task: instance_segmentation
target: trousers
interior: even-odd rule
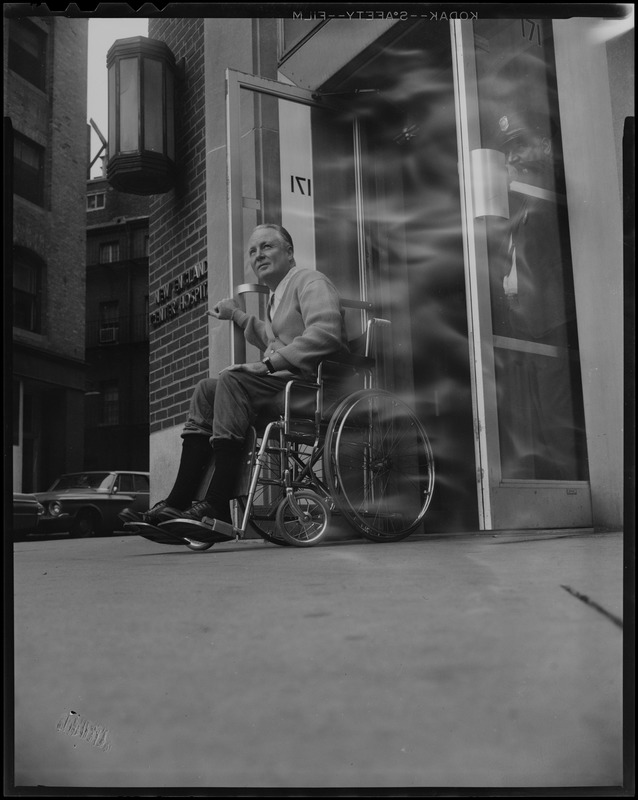
[[[270,413],[273,419],[280,413],[281,397],[289,378],[274,376],[260,376],[238,370],[221,372],[217,379],[210,378],[202,379],[196,386],[191,399],[187,419],[182,431],[182,437],[192,434],[206,435],[212,443],[221,440],[226,440],[238,445],[243,443],[250,427],[261,414]]]

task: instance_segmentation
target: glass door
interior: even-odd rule
[[[283,83],[229,70],[227,74],[228,96],[228,135],[232,286],[243,286],[245,303],[254,305],[252,313],[264,314],[264,294],[255,287],[256,279],[245,259],[245,243],[253,227],[264,222],[280,222],[290,233],[294,242],[296,265],[319,270],[332,279],[344,300],[367,301],[367,294],[361,226],[361,194],[358,146],[353,131],[353,122],[308,91]],[[352,339],[361,332],[361,310],[350,309],[346,311],[347,332]],[[242,335],[234,340],[234,361],[244,360],[246,356]]]
[[[561,155],[562,149],[555,77],[551,20],[497,20],[452,23],[457,125],[460,165],[464,250],[468,310],[480,523],[483,529],[579,527],[592,524],[571,255]]]

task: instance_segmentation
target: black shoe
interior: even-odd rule
[[[135,511],[130,508],[125,508],[117,515],[120,520],[124,523],[129,523],[142,522],[144,521],[142,512]]]
[[[188,510],[180,515],[181,518],[200,522],[206,517],[220,520],[220,521],[232,524],[232,520],[229,508],[222,510],[205,501],[194,502]]]
[[[183,512],[173,507],[169,506],[165,500],[160,501],[147,512],[141,515],[141,521],[157,526],[162,522],[181,517],[183,516]]]

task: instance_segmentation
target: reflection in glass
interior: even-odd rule
[[[529,20],[483,20],[475,24],[482,144],[502,151],[508,169],[510,220],[491,218],[487,224],[497,403],[501,454],[501,474],[504,479],[541,480],[587,480],[587,475],[575,303],[567,208],[565,202],[551,22]]]
[[[550,355],[495,348],[495,363],[502,475],[504,479],[571,480],[587,480],[587,473],[583,450],[584,444],[583,430],[576,421],[582,418],[582,409],[577,407],[580,384],[578,363],[559,347]]]
[[[163,109],[162,104],[158,103],[157,98],[162,98],[162,63],[155,59],[143,58],[144,67],[143,71],[144,79],[144,142],[143,149],[156,152],[163,152]]]
[[[576,314],[569,243],[568,219],[565,207],[555,201],[521,193],[510,192],[510,221],[490,220],[489,227],[490,264],[493,328],[496,335],[577,349]]]
[[[115,154],[116,132],[116,109],[117,105],[116,88],[116,76],[115,69],[112,67],[108,69],[108,150],[107,154],[109,159]]]
[[[137,69],[137,58],[120,59],[119,65],[120,69],[120,115],[119,119],[120,125],[120,152],[133,152],[138,150],[139,102],[139,93]]]

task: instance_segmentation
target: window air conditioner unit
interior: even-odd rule
[[[100,329],[99,334],[99,340],[100,344],[114,343],[117,342],[118,327],[105,327]]]

